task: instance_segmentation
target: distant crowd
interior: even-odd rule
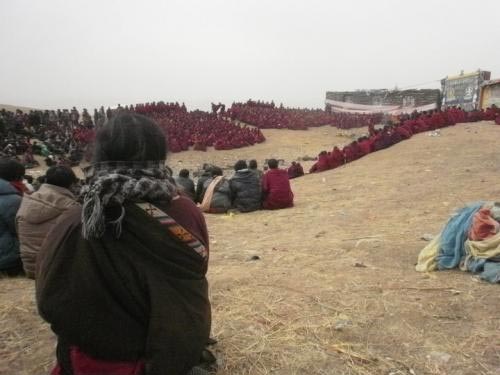
[[[93,119],[85,108],[81,114],[75,107],[71,110],[32,110],[26,113],[19,110],[12,112],[4,109],[0,110],[0,157],[14,158],[23,163],[27,169],[38,165],[33,155],[43,156],[48,166],[57,164],[70,165],[77,165],[85,156],[89,157],[91,151],[89,146],[94,138],[94,123],[104,123],[107,117],[103,107],[99,111],[95,111]]]
[[[130,111],[153,118],[166,133],[168,151],[177,152],[188,150],[206,151],[209,146],[217,150],[226,150],[244,147],[264,142],[265,138],[260,129],[266,128],[287,129],[303,129],[325,125],[330,125],[345,129],[378,124],[382,118],[381,114],[364,115],[345,113],[329,113],[319,109],[306,109],[278,107],[273,103],[249,100],[245,103],[235,103],[227,110],[224,104],[212,104],[212,111],[188,111],[185,104],[157,102],[124,106],[119,105],[115,109],[100,107],[91,114],[85,108],[81,113],[74,107],[70,110],[31,110],[26,113],[20,110],[13,112],[2,109],[0,113],[0,157],[17,158],[27,169],[39,165],[35,155],[43,156],[47,166],[58,165],[78,165],[83,159],[90,160],[96,129],[100,127],[115,114],[121,111]]]
[[[286,108],[282,105],[276,106],[274,102],[266,102],[249,100],[245,103],[233,103],[231,107],[227,110],[227,115],[233,120],[237,120],[261,128],[304,130],[310,127],[315,127],[329,125],[342,129],[347,129],[366,126],[380,123],[382,119],[382,114],[331,113],[320,109]]]
[[[438,110],[427,112],[407,114],[403,114],[396,119],[396,123],[384,126],[382,129],[376,129],[373,123],[369,125],[369,135],[361,137],[340,149],[336,146],[330,151],[323,150],[319,153],[317,162],[310,169],[310,173],[320,172],[336,168],[342,165],[358,159],[370,153],[384,149],[409,138],[415,134],[428,131],[432,131],[458,123],[473,122],[488,120],[500,125],[500,109],[493,105],[492,107],[485,110],[476,110],[468,112],[456,107],[450,108],[442,111]]]
[[[192,146],[194,150],[201,151],[206,151],[208,147],[213,147],[217,150],[226,150],[244,147],[264,142],[265,138],[260,129],[243,126],[239,126],[233,123],[224,116],[224,111],[219,111],[219,107],[211,113],[203,111],[187,111],[185,104],[172,103],[154,102],[128,107],[132,111],[153,118],[160,126],[164,131],[167,137],[168,148],[170,152],[178,152],[187,150]]]
[[[0,157],[8,157],[15,158],[29,168],[39,165],[34,155],[43,156],[47,165],[78,165],[81,160],[90,158],[96,129],[100,127],[115,114],[122,111],[134,112],[153,118],[167,134],[168,149],[172,152],[186,151],[192,146],[194,150],[206,151],[208,147],[213,147],[217,150],[225,150],[249,146],[258,143],[264,142],[265,138],[260,129],[234,124],[220,114],[201,111],[187,111],[185,104],[156,102],[122,107],[95,110],[92,117],[85,108],[81,113],[74,107],[70,110],[31,110],[26,113],[20,110],[13,112],[2,109],[0,113]]]

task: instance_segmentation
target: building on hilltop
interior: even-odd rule
[[[482,83],[480,93],[480,109],[485,109],[494,105],[500,108],[500,78],[495,80],[489,80]]]
[[[470,111],[479,108],[480,89],[482,84],[486,81],[490,79],[491,73],[488,71],[479,70],[469,73],[464,73],[463,71],[458,75],[445,78],[441,80],[442,90],[442,107],[445,108],[454,106],[458,106],[467,111]]]
[[[364,90],[352,91],[326,92],[325,111],[338,112],[371,113],[379,113],[381,112],[391,114],[409,113],[415,111],[433,110],[439,108],[441,96],[439,89],[425,89],[395,90],[380,89],[376,90]]]

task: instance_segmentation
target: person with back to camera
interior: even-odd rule
[[[0,159],[0,274],[5,274],[9,276],[14,276],[22,273],[22,264],[19,251],[19,243],[15,225],[15,217],[21,203],[22,198],[22,194],[12,183],[18,181],[24,173],[24,167],[18,162],[12,159]]]
[[[78,180],[71,168],[64,166],[53,166],[47,170],[46,177],[46,183],[42,184],[39,190],[30,195],[24,195],[18,212],[16,216],[16,225],[18,232],[20,247],[20,252],[24,270],[26,274],[29,278],[35,278],[35,265],[38,252],[47,234],[55,225],[60,215],[65,211],[71,208],[80,205],[76,202],[76,198],[71,191],[72,186],[77,183]]]
[[[200,204],[200,208],[203,212],[214,213],[226,213],[231,207],[231,192],[228,180],[223,176],[223,172],[221,168],[213,165],[212,170],[212,178],[205,181],[204,186],[205,194],[202,203]]]
[[[252,171],[257,174],[260,180],[262,179],[263,173],[262,171],[258,169],[258,165],[256,160],[255,159],[251,159],[248,164],[248,168]]]
[[[261,185],[260,180],[257,174],[248,168],[245,160],[239,160],[234,165],[235,172],[230,181],[232,207],[235,208],[241,212],[249,212],[261,209]]]
[[[57,367],[53,370],[52,375],[116,375],[121,374],[144,375],[166,375],[207,374],[198,365],[209,337],[211,322],[211,312],[206,275],[208,263],[208,234],[203,215],[190,199],[179,195],[164,164],[166,153],[166,139],[159,127],[148,117],[122,111],[108,121],[97,133],[93,163],[86,171],[86,182],[81,191],[82,207],[66,211],[59,219],[56,230],[51,231],[40,251],[36,271],[36,294],[39,313],[51,326],[57,337]]]
[[[278,166],[278,161],[275,159],[269,159],[268,162],[269,170],[264,175],[262,179],[263,208],[271,210],[292,207],[294,195],[291,189],[290,183],[287,170],[279,169]]]
[[[195,191],[195,186],[193,181],[189,176],[189,170],[185,169],[181,169],[183,170],[180,170],[179,175],[175,180],[175,181],[177,185],[181,190],[183,192],[190,198],[194,201],[196,196]]]

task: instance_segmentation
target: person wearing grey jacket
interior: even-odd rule
[[[242,212],[249,212],[261,209],[261,186],[259,177],[256,173],[249,169],[245,160],[240,160],[234,165],[235,173],[231,178],[229,183],[231,192],[232,207]]]
[[[64,212],[79,205],[71,190],[78,180],[71,168],[64,166],[51,166],[46,173],[46,181],[37,192],[23,197],[21,204],[16,216],[16,224],[20,246],[20,254],[26,276],[30,278],[35,278],[35,267],[38,254],[41,247],[48,233],[56,227],[58,219]]]

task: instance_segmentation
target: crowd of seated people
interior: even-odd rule
[[[431,131],[459,123],[483,121],[484,120],[494,121],[500,125],[500,109],[494,106],[485,110],[476,110],[467,112],[457,107],[453,107],[443,110],[438,110],[427,112],[400,115],[396,124],[387,125],[380,129],[376,129],[374,125],[370,124],[368,128],[369,132],[368,136],[363,136],[340,149],[336,146],[330,151],[321,151],[318,156],[317,160],[310,169],[309,173],[321,172],[327,170],[334,169],[342,165],[358,159],[370,153],[384,149],[409,138],[413,135],[422,132]]]
[[[153,118],[163,129],[167,137],[169,151],[178,152],[187,150],[191,147],[198,151],[206,151],[208,147],[213,147],[217,150],[226,150],[244,147],[264,142],[265,138],[260,129],[236,125],[226,118],[223,104],[214,105],[212,113],[201,111],[188,111],[184,104],[174,103],[153,102],[129,107],[135,112]]]
[[[43,156],[47,165],[78,165],[81,160],[90,158],[96,128],[100,127],[115,114],[123,110],[139,113],[154,119],[163,129],[167,136],[169,151],[176,152],[187,150],[191,147],[195,150],[204,151],[210,146],[218,150],[225,150],[243,147],[262,142],[266,139],[259,128],[281,128],[304,129],[308,127],[329,124],[343,128],[359,126],[368,126],[371,130],[369,136],[361,138],[340,150],[335,149],[328,153],[319,156],[318,163],[313,167],[312,172],[334,168],[342,164],[356,159],[365,154],[388,146],[410,136],[414,133],[433,129],[458,122],[490,120],[500,123],[498,109],[494,106],[485,110],[466,112],[455,108],[427,113],[400,116],[398,123],[375,133],[374,125],[381,122],[382,116],[378,114],[369,115],[345,113],[330,113],[320,110],[287,108],[270,103],[250,100],[245,103],[234,103],[227,111],[222,103],[212,105],[212,112],[196,111],[188,111],[184,104],[157,102],[122,107],[94,110],[93,117],[85,108],[81,113],[74,107],[70,110],[32,110],[28,112],[0,110],[0,157],[9,157],[18,160],[27,168],[35,167],[38,163],[34,155]],[[301,175],[300,168],[292,166],[289,176],[293,178]],[[253,127],[235,125],[236,120],[257,126]]]
[[[237,120],[252,125],[262,128],[304,130],[310,127],[315,127],[329,125],[344,129],[367,126],[371,124],[379,124],[382,118],[382,114],[333,113],[318,109],[290,108],[282,106],[284,105],[277,106],[272,102],[265,102],[249,100],[245,103],[233,103],[231,107],[227,110],[227,116],[233,120]]]
[[[116,109],[95,109],[92,117],[85,108],[81,113],[74,107],[70,110],[36,110],[11,112],[4,109],[0,111],[0,157],[9,157],[16,158],[28,168],[38,165],[33,155],[43,155],[48,166],[63,164],[68,165],[76,165],[83,159],[89,159],[92,152],[92,146],[95,136],[95,131],[114,115],[122,111],[131,111],[153,118],[165,132],[168,140],[168,148],[172,153],[187,150],[191,147],[195,150],[206,151],[208,147],[213,147],[217,150],[226,150],[248,146],[266,141],[260,129],[234,124],[225,117],[224,105],[218,104],[212,113],[201,111],[188,111],[184,104],[155,102],[143,104],[124,106],[119,105]]]
[[[266,173],[259,170],[256,161],[251,159],[249,163],[243,159],[235,162],[233,174],[229,177],[224,176],[223,171],[220,167],[207,164],[203,165],[203,170],[197,181],[196,186],[189,176],[189,171],[184,169],[179,172],[176,182],[180,190],[188,197],[193,197],[203,212],[214,213],[225,213],[231,210],[236,210],[240,212],[250,212],[262,209],[278,209],[292,207],[294,196],[290,185],[289,170],[279,169],[277,159],[267,159]]]
[[[0,157],[9,157],[19,160],[27,169],[39,165],[33,155],[43,156],[48,166],[57,164],[76,165],[82,160],[89,151],[89,146],[94,138],[94,122],[103,123],[106,118],[104,110],[101,106],[101,110],[95,112],[94,121],[87,111],[83,110],[81,116],[77,109],[67,110],[31,110],[26,113],[20,110],[13,112],[4,109],[0,110]]]

